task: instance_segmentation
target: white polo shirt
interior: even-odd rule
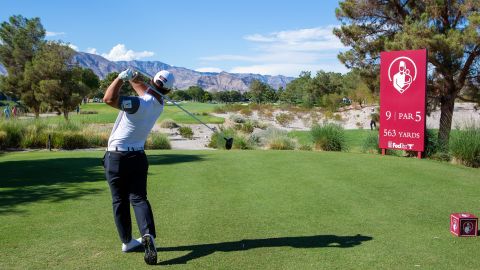
[[[156,121],[163,111],[164,105],[159,102],[156,98],[146,92],[143,96],[127,97],[120,97],[119,106],[121,110],[118,115],[110,136],[108,143],[108,150],[113,151],[116,149],[119,151],[126,151],[133,148],[134,150],[143,149],[147,138]]]

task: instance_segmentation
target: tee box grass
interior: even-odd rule
[[[479,214],[480,179],[478,170],[434,161],[343,152],[267,151],[153,151],[147,151],[149,163],[148,197],[153,209],[158,235],[159,263],[172,269],[427,269],[480,268],[480,243],[478,238],[458,238],[451,235],[449,229],[449,214],[456,212],[469,212]],[[0,154],[0,264],[2,269],[151,269],[143,261],[143,253],[122,253],[112,216],[111,197],[101,164],[102,151],[39,151]],[[134,221],[133,237],[139,235]]]

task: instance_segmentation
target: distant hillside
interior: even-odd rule
[[[84,67],[91,68],[99,77],[103,78],[109,73],[115,71],[120,71],[130,67],[140,70],[148,74],[153,75],[158,71],[162,69],[168,70],[174,74],[175,78],[175,82],[174,86],[179,89],[185,89],[191,86],[199,86],[208,91],[238,90],[243,92],[248,90],[251,82],[255,79],[259,80],[271,86],[275,89],[284,86],[295,78],[282,76],[274,76],[254,74],[235,74],[224,72],[219,73],[199,72],[185,68],[172,66],[159,61],[120,61],[112,62],[100,56],[81,52],[75,56],[75,61]]]
[[[237,90],[243,92],[248,91],[250,84],[255,79],[267,84],[276,89],[283,87],[295,78],[283,76],[274,76],[254,74],[236,74],[224,72],[219,73],[199,72],[185,68],[172,66],[159,61],[110,61],[101,56],[82,52],[78,52],[74,57],[73,61],[83,67],[89,68],[102,79],[108,74],[112,72],[120,72],[128,67],[132,67],[148,74],[153,75],[158,71],[162,69],[168,70],[174,74],[175,78],[174,88],[185,89],[191,86],[199,86],[208,91],[214,91]],[[0,65],[0,74],[5,75],[6,71],[2,65]]]

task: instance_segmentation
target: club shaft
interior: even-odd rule
[[[154,86],[149,85],[150,89],[151,89],[158,94],[163,98],[170,102],[179,108],[193,118],[202,124],[210,130],[215,133],[216,131],[198,118],[194,115],[182,107],[173,100],[172,99],[156,90]],[[137,72],[138,72],[144,76],[145,76],[150,79],[153,79],[149,75],[143,72],[137,70]]]

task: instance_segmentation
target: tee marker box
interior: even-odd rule
[[[454,213],[450,215],[450,230],[452,234],[458,237],[476,237],[478,234],[478,218],[474,215],[470,213]]]

